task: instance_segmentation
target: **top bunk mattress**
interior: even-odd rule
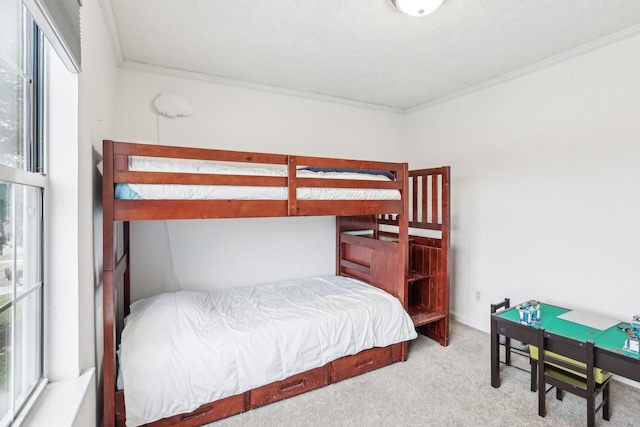
[[[223,185],[146,184],[128,183],[116,184],[115,199],[176,200],[288,200],[288,187]],[[130,171],[193,173],[204,174],[237,175],[275,177],[287,177],[287,171],[279,169],[234,167],[204,161],[171,159],[129,156],[129,167]],[[400,190],[390,189],[309,187],[298,187],[297,192],[297,200],[401,200]],[[303,168],[296,171],[296,176],[300,178],[317,178],[380,181],[392,181],[393,175],[385,171],[362,171],[333,168]]]
[[[338,276],[326,276],[211,292],[188,292],[166,293],[133,303],[122,336],[119,356],[124,389],[128,426],[135,426],[178,414],[192,411],[205,403],[241,393],[324,365],[336,359],[375,347],[382,347],[413,339],[417,336],[413,323],[397,298],[380,289],[354,279]]]

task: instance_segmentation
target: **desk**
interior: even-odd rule
[[[595,348],[595,366],[605,371],[636,381],[640,381],[640,354],[623,350],[624,341],[628,337],[627,333],[614,326],[603,331],[556,317],[569,311],[568,309],[546,304],[541,304],[541,315],[542,325],[547,331],[577,340],[585,341],[590,340],[594,342]],[[499,340],[500,335],[527,343],[535,345],[537,337],[537,326],[520,324],[517,305],[507,310],[491,315],[491,385],[495,388],[500,387]],[[568,357],[576,357],[568,349],[566,354],[559,349],[558,353]],[[629,327],[629,324],[619,323],[624,327]]]

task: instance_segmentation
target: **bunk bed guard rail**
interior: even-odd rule
[[[408,163],[399,163],[246,152],[211,149],[162,146],[144,144],[103,141],[104,180],[111,185],[104,185],[105,198],[114,200],[114,221],[157,219],[221,218],[285,216],[404,214],[404,200],[408,179]],[[258,187],[283,190],[284,195],[281,199],[239,200],[229,198],[212,200],[124,200],[115,198],[114,185],[127,183],[168,185]],[[265,166],[272,167],[282,173],[266,175],[242,174],[241,167],[235,172],[216,173],[131,170],[130,161],[133,156],[166,159],[196,160],[202,162],[221,162],[234,165],[238,164],[261,168]],[[382,191],[396,196],[367,199],[345,199],[333,196],[329,199],[300,199],[299,189],[350,189]],[[305,169],[316,171],[346,171],[367,173],[373,171],[381,171],[395,178],[390,180],[346,178],[339,178],[333,174],[314,176],[300,172]]]

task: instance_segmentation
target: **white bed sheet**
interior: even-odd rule
[[[136,426],[170,416],[194,410],[205,403],[247,391],[326,364],[338,358],[375,347],[381,347],[413,339],[417,336],[413,323],[397,299],[384,291],[357,280],[338,276],[325,276],[208,293],[200,292],[166,293],[133,303],[122,337],[120,359],[124,383],[127,426]]]
[[[147,184],[141,184],[129,183],[130,188],[144,199],[157,200],[195,200],[200,199],[223,200],[286,200],[288,196],[288,187],[248,186],[201,185]],[[262,168],[239,168],[202,161],[192,160],[166,159],[132,156],[129,160],[129,169],[137,171],[223,174],[232,175],[273,176],[288,176],[285,170]],[[399,190],[387,189],[316,188],[312,187],[301,187],[297,189],[297,200],[399,200],[401,196]],[[335,172],[315,172],[304,170],[298,170],[297,177],[349,179],[383,181],[390,181],[386,176],[357,173]]]

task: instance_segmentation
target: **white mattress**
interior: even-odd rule
[[[165,293],[133,303],[122,336],[120,351],[121,369],[124,383],[127,426],[136,426],[162,418],[194,410],[202,404],[250,390],[326,364],[338,358],[375,347],[383,347],[417,337],[413,323],[396,298],[379,289],[357,280],[336,276],[327,276],[206,293],[200,292]]]
[[[286,200],[288,195],[288,187],[248,186],[150,184],[140,184],[130,183],[129,187],[143,199],[176,199],[181,200],[212,199],[227,200],[231,199],[248,200]],[[166,159],[131,156],[129,160],[129,168],[134,171],[198,173],[262,176],[287,176],[287,172],[283,170],[262,168],[240,168],[212,163],[203,161]],[[310,187],[301,187],[297,189],[297,200],[397,200],[401,199],[399,190],[387,189],[318,188]],[[383,181],[390,181],[386,176],[358,173],[336,172],[313,172],[305,170],[298,170],[297,176],[302,177],[349,179]]]

